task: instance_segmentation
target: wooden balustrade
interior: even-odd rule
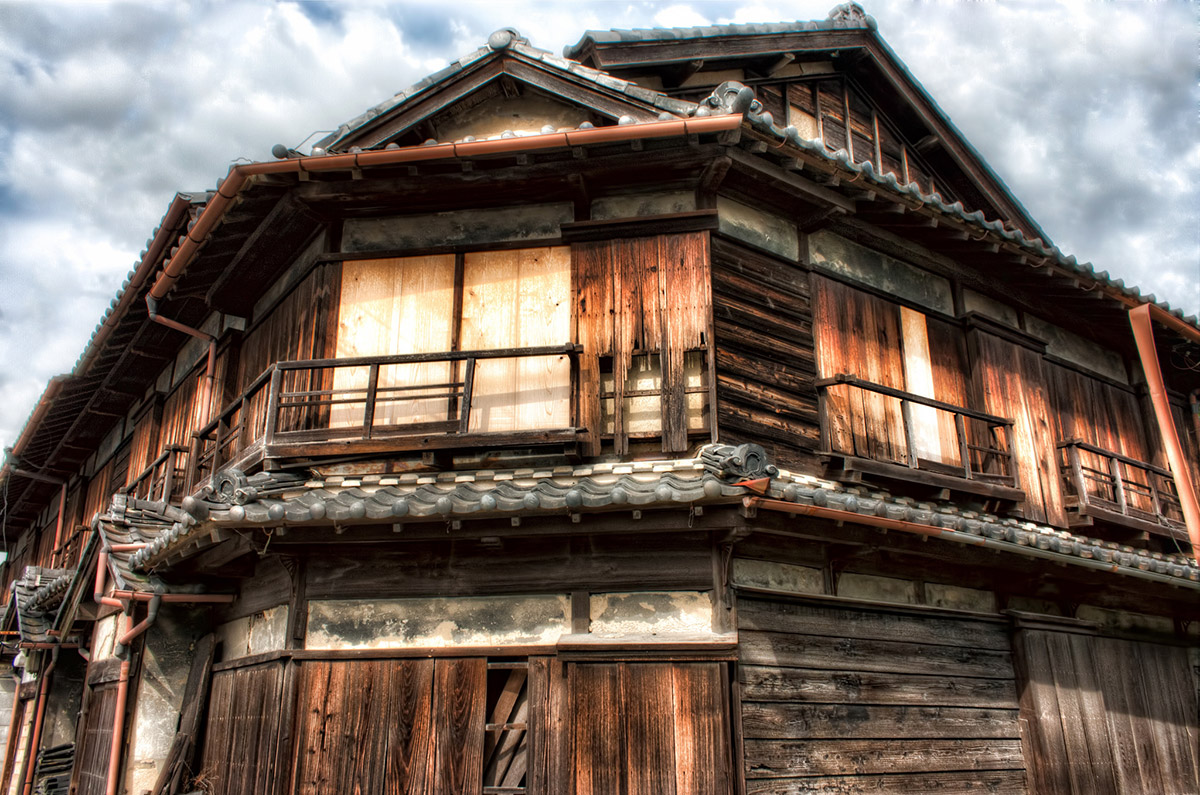
[[[849,373],[816,382],[823,455],[842,459],[845,470],[889,478],[921,482],[934,487],[955,489],[1011,500],[1023,500],[1014,459],[1013,420],[867,381]]]
[[[1091,525],[1096,519],[1170,537],[1184,528],[1183,515],[1174,480],[1169,470],[1075,439],[1058,443],[1059,459],[1067,507],[1071,510],[1071,525]]]
[[[280,362],[271,365],[195,436],[191,488],[227,466],[244,467],[264,457],[340,453],[376,453],[468,445],[530,444],[574,442],[575,415],[574,386],[577,382],[576,345],[461,351]],[[565,428],[514,427],[497,434],[473,426],[472,409],[479,394],[477,378],[481,362],[567,357],[562,379]]]

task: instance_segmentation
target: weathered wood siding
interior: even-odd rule
[[[246,335],[240,347],[237,386],[238,393],[274,362],[325,358],[332,353],[338,315],[339,292],[341,287],[342,264],[327,263],[318,266],[307,276],[261,320],[255,318],[255,325]]]
[[[584,447],[592,456],[600,453],[603,428],[600,392],[602,360],[611,358],[613,388],[612,413],[614,450],[618,454],[627,453],[631,431],[627,421],[630,407],[624,394],[635,355],[658,353],[661,368],[661,435],[663,452],[684,452],[688,445],[689,413],[685,391],[685,352],[705,347],[709,341],[711,308],[708,232],[700,232],[611,241],[579,243],[572,245],[572,280],[576,306],[577,341],[583,348],[580,358],[580,425],[587,430]]]
[[[989,413],[1014,420],[1014,451],[1020,487],[1025,493],[1024,516],[1029,520],[1063,527],[1067,525],[1058,466],[1053,410],[1042,356],[1033,350],[985,332],[974,330],[967,335],[972,354],[973,384],[978,406]]]
[[[1021,717],[1026,727],[1031,788],[1040,795],[1189,795],[1200,792],[1200,741],[1196,687],[1185,648],[1054,631],[1020,630],[1016,642],[1018,666],[1021,676]]]
[[[719,795],[733,791],[730,772],[728,710],[726,705],[723,663],[616,662],[612,663],[573,663],[568,665],[570,722],[573,748],[571,790],[564,787],[556,791],[572,791],[577,795],[607,795],[614,792],[629,795]]]
[[[813,336],[813,323],[808,272],[722,238],[712,239],[713,314],[716,340],[717,422],[723,443],[753,442],[763,445],[772,461],[793,467],[813,463],[812,454],[820,444],[815,387],[816,367]]]
[[[741,711],[747,793],[799,793],[1026,793],[1018,717],[1018,699],[1006,625],[999,622],[754,598],[742,594],[738,601]]]
[[[401,794],[482,793],[487,669],[486,658],[443,658],[435,660],[308,661],[301,665],[294,792],[300,795],[360,793]]]
[[[1132,390],[1126,390],[1061,365],[1047,362],[1045,368],[1053,401],[1056,437],[1057,441],[1077,438],[1099,447],[1154,464],[1158,452],[1148,444],[1145,424],[1137,398]]]
[[[103,795],[106,791],[113,725],[117,700],[117,682],[94,686],[87,699],[84,721],[76,751],[75,768],[76,794],[81,795]]]
[[[274,661],[263,665],[214,672],[212,676],[201,769],[212,795],[260,795],[281,791],[281,764],[286,764],[287,750],[279,748],[281,730],[283,665]]]

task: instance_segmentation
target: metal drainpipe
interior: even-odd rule
[[[67,482],[64,480],[61,487],[60,496],[60,502],[56,526],[54,547],[51,553],[50,567],[54,569],[56,560],[60,553],[61,540],[64,523],[64,517],[67,495]]]
[[[1189,400],[1192,412],[1192,417],[1195,433],[1197,446],[1200,447],[1200,389],[1196,389],[1191,392],[1189,396]]]
[[[127,706],[130,665],[128,649],[125,649],[125,656],[121,661],[119,672],[117,695],[110,745],[110,750],[106,788],[106,795],[117,795],[119,774],[119,765],[122,748],[126,706]],[[131,612],[125,612],[126,634],[132,630],[132,617]]]
[[[31,795],[36,773],[36,757],[41,738],[41,731],[43,726],[46,702],[48,698],[50,677],[58,661],[59,648],[55,647],[51,653],[51,661],[44,671],[40,673],[38,704],[30,739],[30,747],[26,754],[22,777],[24,784],[22,788],[24,795]]]
[[[1141,304],[1129,310],[1129,317],[1139,357],[1147,383],[1155,416],[1181,504],[1192,550],[1192,557],[1200,563],[1200,508],[1187,460],[1181,447],[1172,416],[1155,345],[1149,304]]]

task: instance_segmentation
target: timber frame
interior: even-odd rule
[[[889,49],[861,8],[851,2],[819,21],[692,30],[590,32],[561,59],[504,28],[478,50],[338,128],[306,155],[280,147],[275,161],[237,165],[213,193],[179,194],[73,373],[52,381],[0,473],[10,497],[5,522],[22,529],[6,566],[5,648],[21,656],[0,783],[6,791],[282,793],[730,793],[804,792],[1191,793],[1200,788],[1197,747],[1200,569],[1192,511],[1200,429],[1186,421],[1200,394],[1196,370],[1171,364],[1200,358],[1200,324],[1061,254]],[[1129,334],[1131,307],[1156,321],[1149,344]]]

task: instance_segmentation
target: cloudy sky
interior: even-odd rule
[[[498,27],[515,26],[536,45],[556,52],[578,40],[583,30],[825,18],[834,1],[534,2],[265,3],[211,2],[137,4],[0,2],[0,444],[11,445],[50,375],[70,371],[98,320],[176,192],[212,188],[235,159],[265,160],[273,143],[300,144],[313,131],[329,129],[478,46]],[[1200,311],[1200,144],[1197,83],[1198,3],[1176,0],[1153,3],[1044,2],[954,3],[866,0],[885,39],[1062,249],[1193,312]]]

